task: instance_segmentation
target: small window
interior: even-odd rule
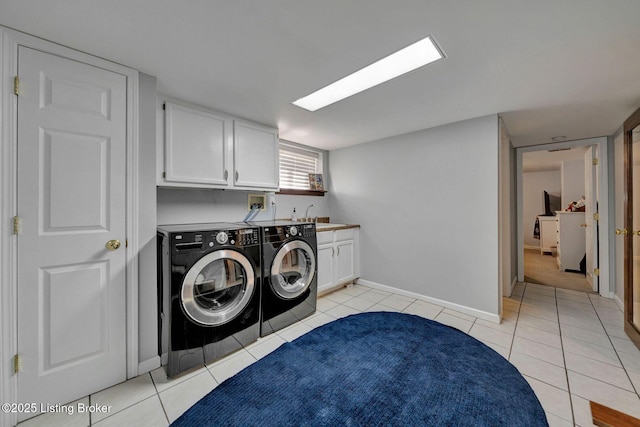
[[[279,152],[280,178],[280,193],[291,194],[324,194],[324,191],[310,190],[309,178],[309,174],[322,174],[322,153],[312,150],[280,142]]]

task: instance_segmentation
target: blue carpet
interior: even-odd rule
[[[272,353],[221,384],[182,415],[172,426],[493,426],[548,426],[545,414],[533,391],[514,366],[493,350],[475,339],[453,328],[417,316],[387,312],[358,314],[334,321],[312,331],[290,343],[285,344]]]

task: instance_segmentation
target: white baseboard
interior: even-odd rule
[[[466,314],[485,320],[493,322],[498,324],[501,323],[501,319],[500,315],[487,312],[468,307],[431,297],[404,290],[370,281],[362,279],[358,279],[356,283],[368,287],[398,294],[417,299],[448,308]]]
[[[616,303],[623,312],[624,312],[624,302],[621,300],[620,299],[617,294],[614,294],[613,298]]]
[[[540,246],[528,245],[523,245],[524,249],[527,249],[540,250]]]
[[[138,375],[142,375],[143,374],[151,371],[161,366],[161,360],[159,356],[155,356],[151,358],[141,362],[139,362],[138,367]]]

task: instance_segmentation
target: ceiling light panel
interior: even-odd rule
[[[293,102],[293,104],[310,111],[314,111],[402,75],[433,62],[444,58],[443,53],[429,36],[396,52],[317,91]]]

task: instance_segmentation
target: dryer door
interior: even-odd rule
[[[278,250],[274,258],[271,268],[271,288],[276,294],[285,299],[293,299],[304,293],[310,285],[314,277],[316,269],[316,261],[314,252],[310,245],[303,241],[299,240],[295,240],[287,243]]]
[[[181,302],[186,314],[194,321],[205,326],[216,326],[224,324],[231,320],[244,310],[251,299],[255,286],[255,278],[254,269],[250,261],[241,253],[231,250],[219,250],[206,255],[194,264],[187,273],[183,281],[181,292]]]

